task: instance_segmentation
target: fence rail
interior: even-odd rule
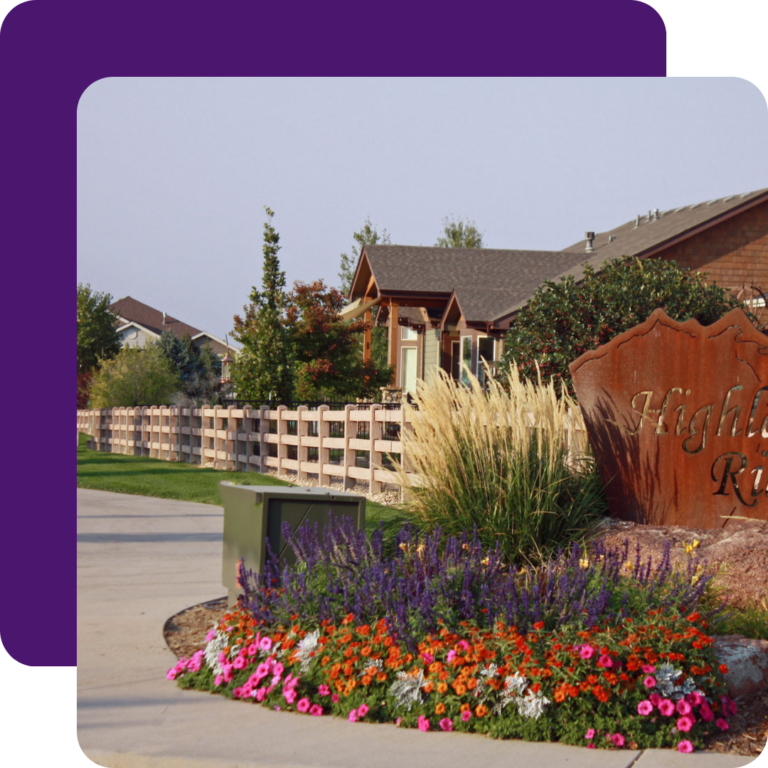
[[[313,478],[322,486],[340,482],[347,489],[366,482],[370,493],[381,493],[383,484],[397,484],[390,458],[395,457],[408,472],[408,456],[404,455],[400,435],[419,414],[411,409],[385,407],[380,404],[348,404],[339,410],[322,403],[315,408],[307,405],[269,407],[204,406],[197,408],[162,406],[84,410],[77,410],[77,431],[91,436],[89,447],[96,450],[213,467],[222,470],[293,473],[300,482]],[[572,414],[567,447],[570,461],[577,455],[575,433],[583,428],[578,414]],[[412,482],[418,482],[417,476],[411,474]]]

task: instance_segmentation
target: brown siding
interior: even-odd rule
[[[768,202],[765,202],[667,249],[659,254],[659,258],[676,261],[679,265],[687,267],[694,271],[706,272],[708,282],[714,282],[737,293],[744,285],[756,285],[764,292],[768,292]]]

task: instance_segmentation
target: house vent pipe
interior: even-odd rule
[[[166,322],[166,312],[163,312],[163,323],[165,326]]]
[[[595,237],[595,233],[589,231],[585,233],[586,243],[586,252],[594,252],[594,248],[593,243]]]
[[[639,213],[636,218],[635,227],[636,228],[638,228],[640,226],[641,220],[641,216]]]

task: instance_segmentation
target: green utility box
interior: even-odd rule
[[[346,515],[353,519],[358,530],[363,529],[365,522],[365,498],[358,495],[321,488],[237,485],[222,481],[219,487],[224,509],[222,583],[228,590],[229,606],[234,605],[240,590],[237,585],[238,570],[237,563],[244,558],[245,568],[261,573],[267,558],[267,540],[273,552],[278,553],[280,566],[295,563],[295,557],[282,532],[283,523],[288,523],[294,532],[302,523],[319,524],[320,531],[329,521],[329,512],[336,516]]]

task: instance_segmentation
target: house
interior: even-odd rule
[[[237,348],[212,334],[198,329],[174,318],[168,314],[155,309],[131,297],[127,296],[110,304],[110,310],[118,316],[119,322],[117,330],[123,345],[143,347],[148,341],[157,340],[164,331],[170,330],[180,338],[189,335],[195,346],[199,348],[208,344],[218,356],[224,356],[229,352],[236,355]]]
[[[768,291],[768,188],[665,211],[653,210],[605,233],[586,232],[586,238],[560,251],[532,251],[485,249],[454,249],[389,245],[364,245],[350,291],[350,305],[342,314],[348,318],[365,316],[371,323],[388,326],[388,362],[395,367],[394,387],[413,393],[418,379],[426,379],[440,367],[458,380],[462,377],[462,363],[482,378],[481,360],[498,360],[503,350],[503,339],[516,316],[543,282],[573,275],[578,281],[587,265],[598,271],[605,261],[622,256],[669,259],[693,270],[707,273],[708,279],[731,290],[757,313],[766,312],[765,295]],[[370,356],[370,332],[364,341],[364,357]]]

